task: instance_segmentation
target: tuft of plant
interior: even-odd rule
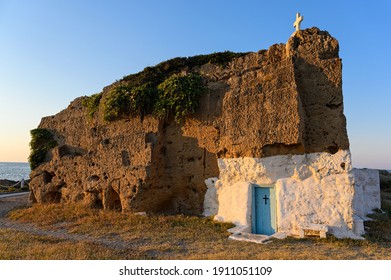
[[[145,115],[152,114],[158,95],[157,87],[150,82],[142,85],[134,88],[130,91],[130,113],[134,115],[139,115],[142,119]]]
[[[39,166],[45,159],[46,153],[51,149],[58,145],[56,141],[54,140],[53,135],[48,129],[37,128],[30,131],[31,136],[29,161],[31,169],[32,170]]]
[[[177,122],[179,122],[188,115],[194,113],[198,107],[199,103],[199,98],[204,91],[204,88],[201,76],[197,74],[192,74],[184,75],[175,74],[163,81],[158,87],[158,97],[154,109],[155,116],[160,117],[168,117],[171,113]]]
[[[111,89],[104,103],[103,111],[104,113],[104,121],[112,121],[128,115],[137,115],[143,117],[153,112],[154,103],[156,102],[157,94],[157,88],[150,83],[147,83],[140,86],[134,87],[125,84],[119,85]]]
[[[131,93],[131,87],[124,85],[120,85],[111,89],[106,98],[103,108],[103,116],[104,120],[108,121],[112,121],[122,117],[130,114],[131,110],[130,99]]]
[[[92,118],[95,113],[99,108],[100,101],[102,97],[102,93],[99,93],[86,97],[82,100],[82,105],[88,108],[89,116]]]

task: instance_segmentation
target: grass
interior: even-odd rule
[[[4,193],[17,192],[18,190],[14,187],[2,187],[1,185],[0,189],[0,193]]]
[[[380,239],[368,236],[368,240],[360,241],[348,239],[338,239],[331,237],[324,239],[314,238],[300,239],[288,238],[284,240],[276,240],[266,245],[228,240],[229,233],[227,231],[233,224],[214,222],[210,219],[191,216],[141,216],[94,209],[86,209],[79,205],[65,204],[48,204],[44,205],[34,205],[29,208],[16,210],[10,213],[10,218],[19,222],[32,223],[47,230],[65,230],[71,234],[81,234],[92,237],[97,240],[101,238],[119,241],[129,245],[130,249],[120,250],[101,245],[97,243],[62,241],[53,242],[55,239],[33,236],[21,233],[1,231],[0,242],[1,259],[21,258],[50,259],[198,259],[325,259],[391,259],[391,243],[389,239]],[[377,230],[390,237],[391,233],[389,230],[390,220],[382,221],[387,224],[386,230],[380,224]],[[40,246],[49,252],[37,252]]]
[[[12,193],[25,192],[29,191],[29,188],[26,186],[25,186],[22,188],[10,187],[4,186],[0,186],[0,193]]]
[[[33,259],[47,260],[52,259],[71,259],[75,260],[96,259],[121,259],[132,255],[136,258],[141,258],[137,254],[137,252],[123,251],[115,251],[109,248],[89,242],[77,242],[65,241],[54,238],[33,235],[10,230],[0,229],[0,259],[6,260]]]

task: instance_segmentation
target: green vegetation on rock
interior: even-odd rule
[[[30,131],[31,136],[30,149],[29,163],[32,170],[39,166],[44,160],[47,152],[51,149],[58,145],[56,141],[54,140],[53,135],[48,129],[37,128]]]
[[[184,118],[189,114],[194,113],[198,107],[199,102],[198,101],[201,94],[203,93],[204,89],[201,76],[196,74],[191,74],[184,76],[174,74],[158,86],[159,95],[155,105],[154,114],[159,117],[168,117],[171,113],[177,122]]]
[[[195,112],[198,106],[199,98],[203,91],[203,85],[201,75],[192,73],[197,71],[192,68],[209,63],[220,65],[225,65],[235,58],[245,55],[246,53],[237,53],[226,51],[207,55],[201,55],[190,57],[178,57],[161,63],[153,67],[146,67],[143,71],[125,77],[112,86],[107,95],[102,100],[102,93],[96,94],[85,98],[82,103],[88,110],[90,116],[92,117],[102,103],[103,109],[103,117],[105,121],[113,121],[129,115],[144,117],[144,116],[153,114],[157,117],[168,117],[171,113],[178,122],[189,114]],[[191,73],[186,75],[181,75],[181,72]]]
[[[180,73],[183,70],[190,70],[197,66],[201,66],[205,64],[210,63],[219,65],[223,66],[227,64],[234,59],[248,54],[249,53],[238,53],[227,51],[223,52],[218,52],[206,55],[200,55],[189,57],[179,57],[168,60],[160,63],[155,66],[151,67],[147,67],[142,71],[138,73],[129,75],[124,77],[120,82],[126,82],[131,84],[135,86],[139,86],[147,83],[151,83],[156,86],[161,83],[171,75]]]
[[[156,99],[157,91],[156,87],[153,87],[151,83],[147,83],[140,86],[134,88],[130,85],[120,85],[112,88],[109,93],[103,105],[104,116],[104,120],[111,121],[131,114],[134,115],[138,115],[142,117],[148,114],[152,113],[154,104]]]
[[[104,119],[107,121],[111,121],[117,119],[130,113],[130,89],[126,86],[121,85],[111,89],[104,103]]]
[[[90,117],[92,118],[95,113],[99,108],[100,101],[102,97],[102,93],[96,93],[98,94],[94,94],[88,97],[85,97],[82,102],[82,105],[88,108]]]
[[[121,118],[128,115],[137,115],[143,117],[152,114],[157,117],[163,118],[172,114],[177,122],[178,122],[189,114],[194,113],[198,106],[198,100],[204,89],[201,75],[195,74],[188,74],[186,75],[174,74],[155,87],[151,82],[132,88],[132,85],[119,85],[111,89],[103,105],[104,120],[111,121]]]

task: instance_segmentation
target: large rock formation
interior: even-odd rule
[[[332,155],[349,148],[345,118],[343,114],[341,61],[338,55],[338,42],[326,32],[315,28],[309,28],[295,33],[286,44],[273,45],[269,49],[247,54],[223,65],[209,63],[187,69],[188,72],[196,72],[202,75],[208,90],[201,98],[199,110],[180,124],[170,119],[160,120],[151,116],[139,117],[128,117],[110,122],[103,121],[101,107],[91,120],[82,102],[83,97],[76,99],[64,110],[54,116],[43,118],[39,126],[52,132],[59,145],[47,155],[46,161],[31,172],[31,199],[37,202],[79,201],[91,206],[137,212],[143,211],[202,214],[206,188],[205,179],[219,176],[218,159],[262,158],[280,155],[304,155],[312,153],[326,153]],[[351,164],[342,162],[335,168],[346,173]],[[109,90],[110,86],[103,90],[103,101]]]

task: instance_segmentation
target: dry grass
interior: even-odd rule
[[[54,259],[58,260],[69,259],[79,260],[90,259],[119,259],[127,257],[131,252],[116,251],[90,242],[77,242],[65,241],[52,238],[32,235],[11,230],[0,229],[0,259],[7,260],[18,260],[22,259],[27,260],[38,259],[43,260]]]
[[[72,234],[80,234],[124,242],[132,248],[125,250],[117,250],[112,248],[89,243],[64,241],[50,242],[46,238],[32,237],[22,234],[16,234],[15,243],[19,242],[34,251],[41,242],[43,247],[56,251],[56,247],[66,249],[52,255],[41,255],[19,250],[11,248],[7,249],[10,255],[3,253],[0,258],[33,258],[44,259],[48,258],[73,259],[103,259],[107,258],[116,259],[391,259],[391,242],[387,239],[371,238],[365,241],[341,240],[331,237],[322,240],[317,238],[276,240],[265,245],[227,240],[229,234],[226,230],[232,226],[231,224],[217,223],[205,218],[184,216],[142,216],[90,209],[86,209],[79,205],[70,205],[53,204],[49,205],[36,205],[32,207],[13,211],[9,218],[22,222],[32,223],[47,230],[54,230],[63,229]],[[4,246],[13,246],[5,244],[11,237],[0,237],[0,249]],[[381,231],[379,226],[379,231],[390,237],[391,231]],[[389,218],[385,224],[391,227]],[[9,232],[1,235],[9,235],[15,233]]]
[[[382,242],[391,243],[391,204],[383,199],[382,204],[382,209],[385,211],[379,211],[368,216],[374,220],[372,221],[365,222],[365,226],[371,228],[367,235],[369,239],[375,242]]]

